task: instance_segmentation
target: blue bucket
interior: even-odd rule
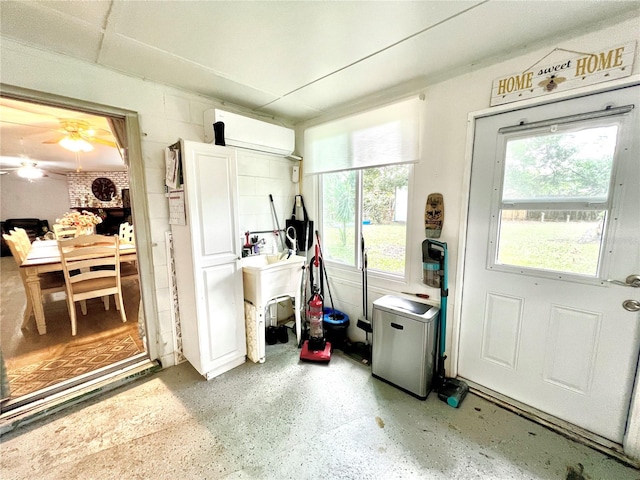
[[[340,311],[330,308],[323,308],[323,325],[324,327],[326,340],[331,343],[332,347],[344,350],[347,338],[347,332],[349,325],[349,316]]]
[[[341,326],[345,325],[349,326],[349,317],[344,313],[336,309],[328,308],[323,308],[323,322],[330,325]]]

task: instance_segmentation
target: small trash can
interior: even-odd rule
[[[436,338],[440,311],[437,307],[391,295],[385,295],[373,303],[372,338],[372,375],[393,385],[422,400],[426,399],[431,390],[435,368],[437,343]]]

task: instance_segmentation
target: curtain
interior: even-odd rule
[[[415,97],[386,106],[308,128],[304,131],[304,151],[305,175],[357,169],[404,163],[417,163],[420,159],[421,110],[425,103],[420,99]]]
[[[126,121],[124,118],[116,117],[107,117],[110,129],[115,138],[120,154],[125,164],[125,165],[129,166],[128,155],[128,145],[126,131]]]

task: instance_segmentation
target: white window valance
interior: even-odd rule
[[[420,160],[420,114],[423,102],[416,97],[379,108],[308,128],[304,133],[304,174],[315,174],[403,163],[414,163]]]

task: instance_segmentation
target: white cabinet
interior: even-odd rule
[[[246,359],[246,348],[241,260],[241,246],[238,221],[238,199],[236,165],[236,151],[231,148],[180,140],[185,196],[186,226],[172,225],[175,265],[183,349],[184,356],[201,374],[210,379],[244,363]]]

